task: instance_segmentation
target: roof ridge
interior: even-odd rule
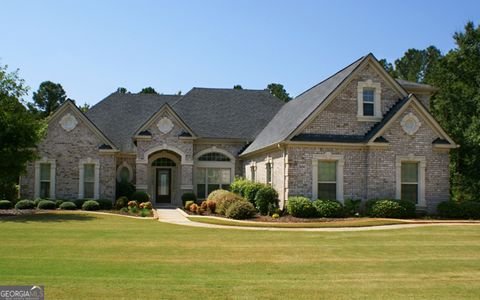
[[[269,91],[267,88],[263,89],[243,89],[245,88],[240,89],[228,88],[219,88],[201,87],[193,87],[189,92],[195,89],[213,90],[218,90],[235,91],[248,91],[261,92],[265,92]]]

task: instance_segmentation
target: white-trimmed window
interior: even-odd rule
[[[410,155],[408,156],[397,156],[396,161],[396,198],[413,202],[419,207],[426,207],[425,192],[425,178],[426,160],[424,156],[416,156]]]
[[[381,84],[377,82],[373,82],[370,80],[358,82],[357,93],[357,99],[358,97],[357,106],[358,106],[357,115],[358,120],[363,121],[376,121],[380,119],[382,115],[381,110]]]
[[[235,167],[235,157],[227,151],[215,147],[213,147],[199,152],[195,156],[195,173],[194,177],[195,181],[195,189],[198,199],[206,199],[211,192],[217,189],[223,189],[228,190],[230,189],[230,185],[233,179]]]
[[[98,159],[91,159],[89,158],[80,160],[79,167],[79,199],[99,199],[99,186],[100,188],[99,179],[99,174],[100,164]]]
[[[272,175],[273,163],[270,161],[266,163],[266,184],[272,185]]]
[[[337,200],[343,203],[344,198],[343,191],[343,183],[344,155],[333,155],[328,152],[324,154],[314,155],[312,162],[312,198],[314,199]]]
[[[56,165],[55,160],[51,159],[44,158],[35,162],[35,198],[55,199],[55,177]]]

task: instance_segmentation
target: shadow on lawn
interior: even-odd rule
[[[0,223],[13,222],[19,222],[23,223],[28,222],[57,222],[80,221],[86,221],[95,219],[95,217],[90,215],[78,214],[67,214],[45,213],[39,213],[35,214],[28,215],[8,216],[0,216]]]

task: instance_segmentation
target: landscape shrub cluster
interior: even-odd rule
[[[446,201],[438,204],[437,209],[437,213],[440,217],[448,219],[480,219],[480,201],[464,201],[460,202],[456,201]]]

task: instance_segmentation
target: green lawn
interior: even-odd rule
[[[398,219],[380,219],[366,218],[350,219],[342,221],[314,222],[292,223],[284,223],[280,222],[276,223],[272,222],[252,222],[240,221],[224,218],[214,218],[206,216],[187,216],[188,219],[195,222],[219,225],[253,227],[282,228],[327,228],[350,227],[364,227],[384,225],[405,224],[409,224],[410,222]]]
[[[166,299],[280,299],[479,299],[480,288],[480,226],[436,226],[396,230],[353,232],[281,232],[194,228],[166,224],[153,220],[140,220],[108,215],[53,213],[47,214],[0,219],[0,284],[46,285],[46,299]]]

